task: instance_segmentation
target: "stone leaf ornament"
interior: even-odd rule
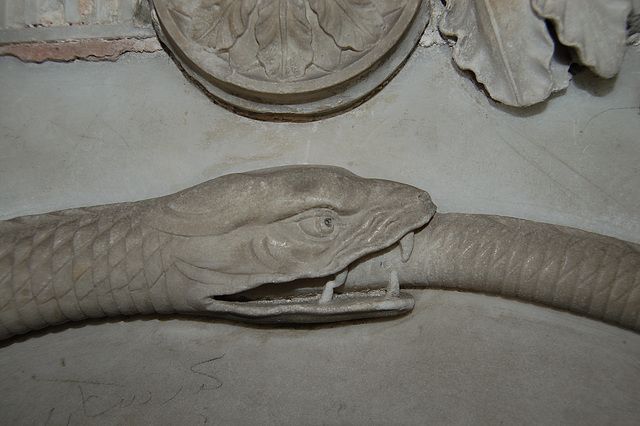
[[[302,78],[313,61],[312,34],[306,15],[306,8],[303,0],[283,1],[285,0],[261,3],[255,28],[255,36],[259,47],[257,57],[269,78],[279,80],[297,79]]]
[[[70,321],[134,314],[188,314],[267,323],[318,323],[404,314],[415,306],[411,296],[400,291],[400,286],[459,289],[508,296],[566,310],[640,331],[640,245],[578,230],[505,217],[462,214],[436,214],[428,193],[411,186],[384,180],[361,178],[341,168],[322,166],[292,166],[223,176],[163,198],[63,211],[0,222],[0,339]]]
[[[248,34],[247,38],[254,38],[257,45],[257,59],[268,79],[276,81],[293,81],[303,79],[307,73],[307,69],[314,63],[313,33],[320,30],[336,45],[328,49],[331,54],[339,56],[342,50],[361,52],[371,48],[385,32],[387,25],[376,4],[371,0],[203,0],[194,10],[189,29],[194,40],[220,54],[230,51],[245,33],[254,9],[257,15],[254,27],[254,34]],[[256,58],[245,55],[235,55],[234,65],[239,69],[250,70]],[[389,13],[396,14],[404,6],[398,1]],[[330,72],[340,64],[337,57],[330,67],[320,67]],[[317,15],[309,19],[310,11]],[[318,51],[320,56],[326,52]]]
[[[438,26],[442,33],[456,38],[453,58],[459,67],[473,71],[478,82],[484,85],[492,98],[502,103],[513,106],[529,106],[543,101],[552,93],[567,87],[569,79],[568,66],[558,61],[554,55],[555,46],[545,20],[552,22],[560,42],[575,49],[579,61],[601,76],[607,78],[614,76],[620,69],[624,52],[626,33],[626,20],[632,6],[629,0],[447,0],[445,12]]]
[[[191,30],[194,40],[206,46],[224,51],[229,49],[234,46],[238,38],[243,35],[247,28],[249,15],[255,7],[255,1],[213,0],[204,0],[200,3],[200,7],[194,10],[194,14],[191,26]],[[209,19],[212,14],[214,19]]]
[[[312,9],[317,15],[319,24],[341,49],[349,49],[355,51],[363,51],[377,43],[384,32],[386,25],[382,16],[376,5],[372,2],[367,0],[308,0]]]
[[[429,3],[422,0],[153,0],[156,31],[181,63],[186,72],[196,78],[209,93],[233,106],[250,111],[301,115],[339,108],[364,96],[387,78],[404,60],[417,41],[428,22]],[[335,95],[364,81],[365,88],[354,94]],[[390,63],[383,75],[377,76],[375,72]]]
[[[581,63],[590,68],[598,75],[605,78],[611,78],[618,73],[624,56],[627,18],[631,9],[631,2],[627,0],[532,0],[532,7],[540,17],[551,20],[561,43],[574,48]]]

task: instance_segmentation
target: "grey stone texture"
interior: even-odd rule
[[[25,64],[12,57],[0,57],[0,183],[0,212],[3,219],[68,208],[143,199],[165,195],[224,174],[286,164],[331,164],[345,167],[362,176],[386,178],[429,190],[440,211],[497,214],[570,226],[640,243],[640,164],[638,106],[640,54],[636,45],[628,48],[617,79],[602,81],[580,72],[562,94],[523,111],[497,106],[469,79],[452,70],[448,46],[416,49],[406,66],[380,93],[354,110],[329,119],[307,123],[266,123],[238,116],[214,104],[186,80],[165,53],[125,55],[114,63]],[[347,423],[351,424],[498,423],[638,424],[640,340],[633,332],[568,313],[489,296],[436,290],[415,290],[416,307],[410,315],[397,320],[338,326],[294,328],[253,327],[222,322],[154,318],[106,321],[56,328],[42,335],[33,334],[0,349],[0,415],[5,423],[205,423]]]
[[[414,291],[418,309],[407,317],[387,321],[315,328],[268,328],[188,320],[139,319],[86,325],[81,328],[68,328],[0,348],[1,393],[0,414],[5,423],[16,424],[178,424],[353,424],[358,425],[409,424],[491,424],[501,422],[523,424],[636,424],[640,417],[638,367],[640,335],[570,314],[503,299],[466,293]]]
[[[0,29],[15,28],[22,28],[30,26],[43,26],[47,27],[85,24],[101,24],[130,21],[134,19],[134,12],[142,0],[7,0],[1,0],[0,5],[1,14]]]

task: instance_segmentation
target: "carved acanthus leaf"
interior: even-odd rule
[[[548,97],[552,91],[559,89],[560,84],[555,82],[551,70],[551,63],[554,51],[554,44],[543,19],[539,18],[531,9],[530,0],[450,0],[443,18],[440,23],[440,30],[445,34],[457,37],[454,53],[454,60],[460,67],[474,72],[478,81],[485,85],[492,98],[505,104],[517,106],[528,106],[542,101]]]
[[[314,53],[313,63],[320,68],[330,72],[339,69],[342,50],[335,42],[333,38],[329,35],[317,25],[312,26],[312,45]]]
[[[543,18],[552,20],[561,43],[575,48],[581,63],[589,67],[597,74],[606,78],[613,77],[620,69],[624,53],[626,36],[626,21],[631,8],[631,2],[627,0],[531,0],[533,9]]]
[[[317,14],[320,25],[324,31],[332,37],[337,45],[344,49],[351,49],[357,51],[362,51],[378,42],[385,30],[385,23],[375,3],[369,0],[308,0],[312,10]]]
[[[258,59],[269,77],[280,79],[299,78],[303,76],[308,66],[312,63],[313,57],[311,28],[306,17],[306,6],[302,0],[276,0],[274,1],[262,1],[258,9],[258,18],[255,28],[255,37],[259,46]]]
[[[192,36],[195,41],[206,46],[222,51],[230,49],[236,42],[237,40],[246,30],[249,19],[249,16],[255,7],[257,0],[202,0],[201,4],[195,11],[192,21]]]

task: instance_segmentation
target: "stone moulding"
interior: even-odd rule
[[[187,74],[198,82],[215,99],[243,113],[291,118],[328,116],[354,105],[373,92],[396,72],[416,45],[429,20],[429,1],[418,0],[152,0],[155,26],[159,36]]]
[[[163,50],[156,37],[150,37],[141,39],[136,38],[76,40],[42,43],[43,42],[0,45],[0,55],[12,55],[25,62],[33,62],[40,63],[46,61],[56,61],[67,62],[79,59],[90,61],[117,61],[125,52],[150,53]]]

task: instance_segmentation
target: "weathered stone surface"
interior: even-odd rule
[[[0,45],[40,42],[54,42],[73,41],[80,42],[93,39],[110,39],[149,38],[155,35],[151,26],[148,0],[70,0],[60,1],[38,0],[27,1],[15,0],[1,0],[0,5]],[[96,44],[96,57],[102,55],[100,46]],[[40,50],[47,47],[43,45]]]
[[[0,5],[4,13],[4,18],[0,23],[0,30],[8,28],[22,28],[26,26],[62,26],[82,24],[102,24],[129,21],[133,20],[135,9],[148,0],[1,0]]]
[[[637,424],[640,419],[640,366],[640,334],[565,313],[505,299],[467,293],[434,290],[412,291],[417,307],[409,316],[394,320],[352,324],[347,327],[267,328],[225,323],[152,319],[95,323],[24,339],[0,349],[0,413],[9,424],[149,424],[188,423],[194,425],[227,424],[252,424],[313,425],[322,423],[358,425],[393,424],[555,424]]]
[[[144,39],[126,39],[106,40],[100,39],[42,43],[29,43],[0,45],[0,55],[12,55],[26,62],[43,62],[48,60],[57,61],[70,61],[78,59],[115,61],[125,52],[149,53],[158,51],[162,48],[156,37]]]
[[[125,52],[154,52],[162,49],[154,34],[149,19],[144,20],[144,11],[149,9],[147,0],[76,0],[54,1],[41,0],[25,1],[2,0],[0,4],[0,31],[0,55],[10,55],[15,56],[26,62],[61,61],[71,61],[77,59],[115,61]]]

